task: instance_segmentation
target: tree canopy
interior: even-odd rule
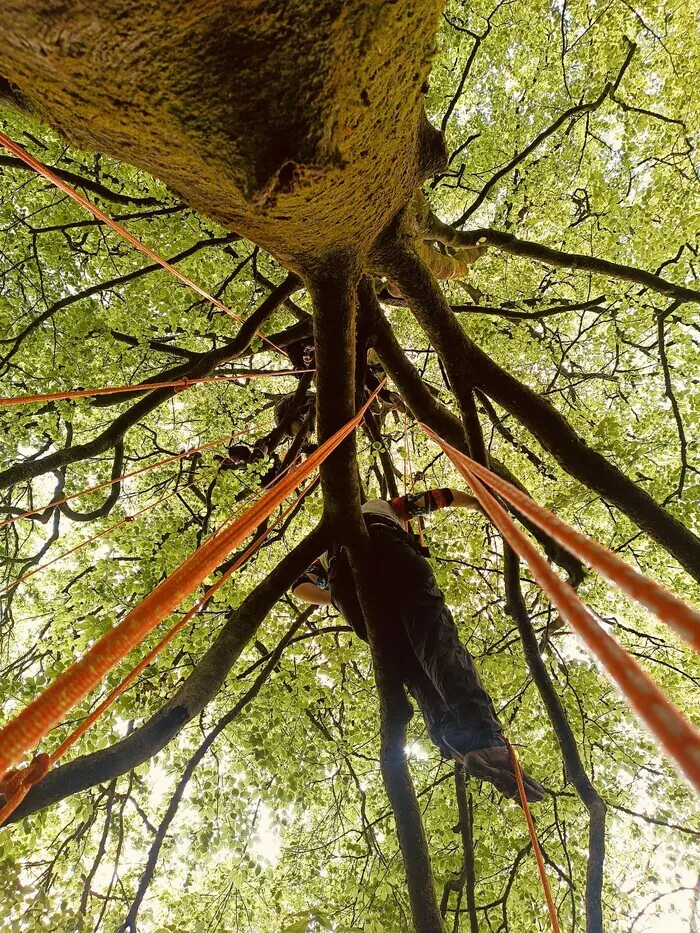
[[[423,422],[693,604],[700,603],[698,312],[700,68],[696,5],[525,0],[374,3],[324,4],[233,4],[226,16],[202,0],[160,22],[151,3],[137,15],[163,36],[160,46],[141,45],[117,24],[137,22],[132,5],[110,0],[99,13],[77,3],[32,32],[47,4],[37,0],[0,10],[9,41],[0,56],[0,128],[247,321],[241,325],[180,284],[11,155],[0,155],[0,373],[3,397],[226,375],[224,382],[2,408],[0,685],[5,718],[17,712],[287,466],[337,429],[385,374],[389,379],[352,443],[332,456],[300,508],[274,528],[258,550],[29,796],[0,835],[3,910],[7,929],[389,933],[417,928],[432,896],[448,931],[539,931],[549,924],[520,808],[441,760],[416,714],[402,739],[396,684],[382,681],[382,638],[360,643],[333,608],[305,609],[287,591],[333,534],[361,551],[360,498],[464,482],[419,426]],[[425,522],[433,569],[523,764],[549,791],[534,815],[564,930],[693,931],[700,922],[700,818],[692,791],[632,715],[624,701],[482,515],[442,512]],[[690,720],[700,721],[700,661],[670,631],[540,535],[546,555]],[[383,743],[400,736],[417,796],[436,894],[406,884],[406,867],[428,861],[400,844],[402,766],[393,774],[381,757]],[[52,750],[134,665],[130,657],[46,741]],[[192,85],[201,50],[223,67]],[[133,476],[56,506],[52,502],[131,472]],[[115,80],[121,57],[136,70],[129,82]],[[143,96],[163,76],[163,100]]]

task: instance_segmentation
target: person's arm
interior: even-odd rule
[[[473,496],[461,490],[446,488],[438,488],[419,493],[401,496],[391,500],[391,506],[399,518],[405,521],[428,514],[440,509],[449,507],[468,508],[482,511],[477,499]]]
[[[327,583],[327,574],[319,558],[295,581],[291,588],[291,594],[304,602],[316,605],[331,605],[331,598]]]
[[[331,600],[330,592],[326,589],[320,587],[310,582],[303,582],[292,588],[292,594],[299,599],[307,603],[317,605],[331,605]]]
[[[467,508],[476,510],[483,513],[483,510],[476,497],[461,490],[451,489],[453,497],[452,507]]]

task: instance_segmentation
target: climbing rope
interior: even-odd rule
[[[521,768],[516,751],[506,736],[502,735],[508,749],[516,778],[520,800],[526,819],[529,834],[548,908],[553,933],[561,933],[556,908],[547,876],[543,857],[532,815],[526,793]]]
[[[146,383],[138,385],[72,390],[50,394],[33,394],[15,397],[0,397],[0,405],[4,407],[77,398],[136,392],[142,392],[171,387],[182,391],[194,385],[222,382],[229,382],[233,380],[251,380],[257,378],[267,378],[312,373],[316,370],[277,370],[265,372],[252,372],[222,375],[190,379],[184,377],[174,381]]]
[[[286,518],[298,509],[306,495],[317,485],[317,478],[301,490],[295,502],[288,506],[272,524],[263,531],[181,619],[176,622],[161,639],[122,680],[108,695],[63,741],[52,754],[40,753],[35,755],[31,763],[24,768],[9,771],[0,781],[0,794],[5,801],[0,810],[0,827],[4,824],[21,803],[31,788],[42,779],[50,769],[88,730],[117,699],[136,681],[139,676],[190,621],[202,611],[215,594],[253,555],[262,545],[271,532]]]
[[[681,713],[627,651],[616,642],[597,621],[573,588],[559,577],[475,474],[483,475],[484,468],[475,469],[474,462],[442,439],[427,426],[422,425],[427,434],[442,448],[467,482],[487,514],[504,538],[526,563],[536,581],[559,611],[563,619],[568,622],[602,664],[607,674],[617,683],[623,694],[669,755],[674,758],[693,785],[700,793],[700,733]],[[666,594],[658,618],[671,624],[664,613],[671,604],[677,612],[680,601],[640,574],[643,585]],[[589,541],[559,520],[559,542],[570,551],[574,540],[580,538],[590,545]],[[630,579],[611,563],[608,567],[609,578],[622,587],[619,578]],[[495,489],[495,475],[486,470]],[[656,606],[656,599],[648,599],[647,605]],[[530,509],[534,521],[536,512]],[[687,613],[694,613],[686,606]]]
[[[123,238],[180,281],[216,307],[240,323],[246,323],[243,318],[194,282],[132,234],[123,226],[114,220],[64,181],[49,168],[38,160],[5,134],[0,131],[0,144],[45,178],[121,236]],[[258,330],[254,333],[278,352],[283,352],[280,348]]]
[[[109,672],[138,645],[219,566],[229,553],[251,534],[354,430],[383,384],[382,382],[355,416],[261,497],[225,530],[212,535],[191,555],[113,628],[99,639],[79,661],[75,662],[0,731],[0,778],[42,740],[78,702],[94,689]]]
[[[571,553],[586,562],[610,581],[616,584],[630,597],[654,613],[663,622],[671,627],[696,650],[700,652],[700,613],[652,579],[644,575],[602,545],[577,531],[518,489],[464,454],[460,454],[467,464],[470,471],[478,476]]]

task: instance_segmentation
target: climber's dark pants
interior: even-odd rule
[[[395,650],[392,654],[406,686],[419,705],[433,742],[449,757],[445,739],[461,753],[488,746],[502,744],[499,734],[502,728],[496,716],[492,702],[482,685],[472,658],[460,641],[454,621],[429,565],[412,536],[390,521],[365,515],[371,539],[378,605],[382,622]],[[345,550],[332,550],[329,571],[329,590],[334,604],[360,637],[367,641],[366,631]]]

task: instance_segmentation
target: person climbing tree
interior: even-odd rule
[[[424,554],[428,550],[420,545],[408,526],[410,520],[449,506],[481,510],[476,498],[458,489],[442,488],[397,497],[389,501],[374,498],[363,504],[362,511],[371,539],[377,580],[382,582],[376,593],[384,625],[395,646],[394,659],[407,688],[419,706],[431,738],[444,757],[461,762],[469,774],[492,784],[507,797],[518,799],[518,789],[513,766],[492,701],[483,686],[471,655],[460,641],[455,622]],[[306,603],[335,606],[360,638],[367,641],[367,632],[347,553],[343,547],[333,545],[294,582],[291,593]],[[541,801],[545,788],[527,774],[522,774],[529,801]]]

